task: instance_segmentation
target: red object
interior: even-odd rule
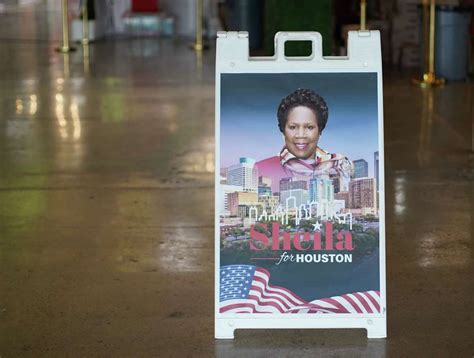
[[[132,0],[132,4],[131,9],[132,12],[146,12],[153,13],[158,12],[159,8],[158,4],[158,0]]]

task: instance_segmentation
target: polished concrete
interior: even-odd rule
[[[363,330],[238,331],[234,341],[215,341],[213,337],[213,216],[214,104],[213,51],[198,57],[181,41],[146,39],[103,41],[91,45],[88,54],[81,49],[67,56],[54,53],[54,35],[45,30],[41,16],[28,25],[31,32],[18,35],[15,31],[26,13],[0,14],[0,22],[8,15],[11,31],[2,26],[0,49],[0,357],[72,356],[247,357],[289,356],[302,357],[473,357],[473,340],[472,143],[473,85],[461,82],[433,90],[423,90],[410,85],[408,75],[391,73],[385,76],[385,117],[388,320],[388,339],[368,341]]]

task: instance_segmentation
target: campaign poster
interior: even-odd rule
[[[222,315],[255,314],[381,314],[380,287],[380,234],[378,106],[377,73],[237,73],[220,75],[220,122],[219,137],[220,159],[218,193],[219,234],[220,245],[218,285],[219,301],[218,312]]]

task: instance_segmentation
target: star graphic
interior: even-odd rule
[[[314,230],[316,230],[320,231],[321,229],[321,224],[319,222],[315,222],[317,223],[313,224]]]

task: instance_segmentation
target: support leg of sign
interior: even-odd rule
[[[374,319],[369,319],[367,323],[367,337],[370,339],[380,339],[385,338],[387,337],[386,320],[382,318],[372,318]]]
[[[215,338],[218,339],[234,339],[234,332],[235,328],[233,326],[232,322],[227,320],[222,320],[218,319],[215,323]]]

